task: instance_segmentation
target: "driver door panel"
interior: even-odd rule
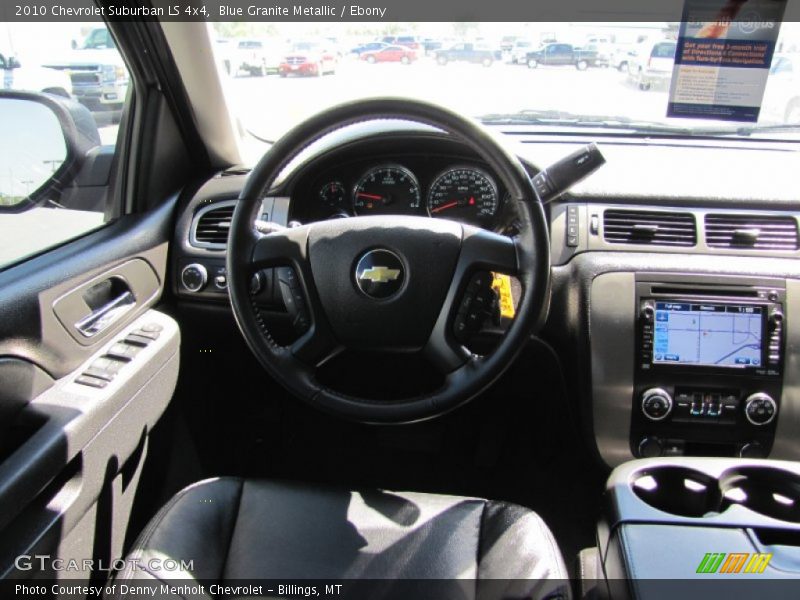
[[[176,321],[153,308],[164,288],[172,201],[146,214],[127,216],[87,236],[0,272],[0,578],[107,577],[108,571],[53,572],[51,559],[92,559],[97,566],[121,557],[133,499],[146,453],[148,435],[170,402],[178,376],[180,335]],[[120,345],[133,347],[130,358],[119,357]],[[47,564],[31,557],[49,555]],[[99,376],[86,378],[89,371]],[[129,338],[139,345],[125,343]]]

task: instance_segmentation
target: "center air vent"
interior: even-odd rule
[[[226,201],[212,204],[203,208],[197,212],[193,221],[191,236],[191,245],[199,247],[224,249],[226,245],[230,228],[233,213],[236,205],[236,201]]]
[[[742,249],[794,251],[798,249],[798,228],[796,218],[789,216],[764,216],[741,214],[708,214],[705,218],[706,241],[709,247]]]
[[[688,213],[614,209],[606,209],[603,216],[604,238],[606,242],[621,244],[661,245],[666,246],[695,246],[697,237],[695,217]]]

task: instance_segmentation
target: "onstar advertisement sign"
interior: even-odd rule
[[[757,121],[787,0],[686,0],[675,56],[668,108],[668,117],[714,119],[749,122]]]

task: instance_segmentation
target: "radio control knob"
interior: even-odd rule
[[[643,303],[640,309],[640,316],[644,321],[648,322],[652,322],[654,318],[655,313],[653,305],[650,301],[645,303]]]
[[[181,272],[181,280],[182,284],[187,291],[195,293],[203,289],[206,285],[208,276],[206,268],[203,265],[196,263],[185,266]]]
[[[747,398],[745,402],[745,416],[750,423],[756,426],[762,426],[770,423],[775,417],[777,413],[777,405],[774,399],[765,393],[754,393]]]
[[[660,421],[664,419],[671,413],[673,406],[673,400],[669,393],[660,388],[651,388],[644,392],[642,396],[642,411],[647,418],[653,421]]]

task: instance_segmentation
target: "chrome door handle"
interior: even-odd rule
[[[85,337],[92,337],[101,332],[118,320],[135,306],[136,302],[134,295],[131,291],[126,291],[80,320],[75,324],[75,328]]]

